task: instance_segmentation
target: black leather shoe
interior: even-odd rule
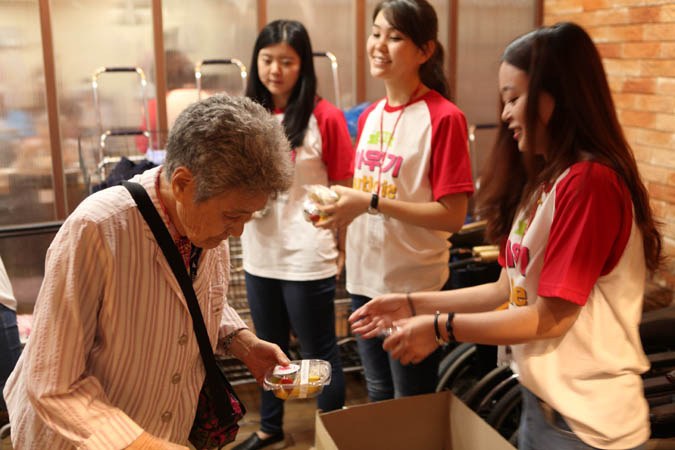
[[[250,437],[240,444],[234,447],[232,450],[256,450],[277,444],[279,444],[271,448],[278,449],[284,448],[285,444],[284,439],[284,433],[280,432],[268,438],[264,439],[260,438],[255,431]]]

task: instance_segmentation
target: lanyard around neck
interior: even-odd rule
[[[422,86],[421,81],[410,96],[407,102],[402,107],[397,116],[390,134],[387,140],[386,148],[384,145],[383,122],[386,106],[386,102],[383,107],[380,118],[379,142],[380,144],[380,163],[379,167],[376,194],[380,195],[382,165],[385,161],[399,121],[406,107],[410,105],[415,99]]]
[[[524,242],[525,236],[529,230],[531,224],[535,217],[539,207],[543,202],[542,198],[543,194],[549,192],[550,188],[545,183],[541,183],[543,184],[538,188],[536,195],[537,199],[533,205],[531,206],[531,210],[521,239],[521,243]]]

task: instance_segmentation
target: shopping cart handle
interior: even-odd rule
[[[332,64],[336,66],[337,64],[337,59],[335,55],[332,52],[328,51],[316,51],[311,54],[315,57],[326,57],[330,60]]]
[[[135,67],[105,67],[104,70],[106,72],[137,72],[137,68]]]
[[[205,65],[224,64],[233,64],[233,60],[230,58],[226,58],[224,59],[208,59],[201,61],[201,65]]]
[[[133,129],[129,130],[106,130],[103,134],[110,136],[125,136],[144,135],[149,136],[148,132],[144,130],[136,130]]]

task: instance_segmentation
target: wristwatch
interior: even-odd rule
[[[377,193],[373,193],[372,196],[370,204],[367,211],[370,214],[378,214],[380,213],[378,209],[379,197]]]

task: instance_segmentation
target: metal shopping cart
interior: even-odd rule
[[[164,151],[158,149],[160,142],[164,142],[165,135],[161,132],[155,131],[148,131],[150,122],[148,104],[146,91],[147,87],[147,79],[142,69],[138,67],[102,67],[95,70],[92,76],[92,85],[96,123],[96,131],[78,136],[78,150],[81,170],[84,184],[88,194],[138,173],[163,161]],[[134,74],[138,75],[145,129],[136,128],[104,127],[102,119],[99,85],[101,76],[105,74]],[[106,181],[110,176],[118,174],[111,180]],[[140,146],[138,141],[144,141],[145,145]]]

